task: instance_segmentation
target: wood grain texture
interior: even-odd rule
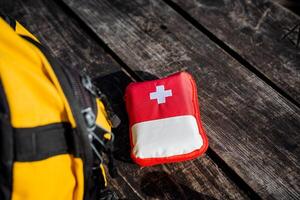
[[[118,63],[117,63],[100,47],[98,42],[83,29],[82,25],[72,18],[70,14],[59,6],[51,1],[25,1],[17,0],[16,7],[14,15],[19,21],[33,33],[61,60],[79,71],[85,70],[92,76],[94,81],[108,97],[115,110],[122,120],[121,126],[115,130],[116,136],[116,149],[115,156],[119,165],[120,177],[116,179],[110,179],[110,185],[113,190],[117,192],[118,197],[122,199],[207,199],[247,199],[247,197],[223,172],[207,155],[193,162],[189,162],[145,168],[140,168],[131,162],[129,155],[128,121],[123,99],[125,87],[132,81]],[[142,72],[137,72],[137,74],[145,79],[151,79],[155,78],[153,75]]]
[[[300,17],[285,9],[279,5],[269,1],[259,0],[241,1],[243,0],[228,1],[218,0],[213,2],[200,0],[192,0],[188,1],[182,0],[172,0],[176,3],[194,18],[202,25],[234,50],[268,78],[289,94],[293,98],[300,104],[300,42],[297,48],[297,40],[300,39]],[[297,25],[298,25],[293,32],[289,34],[283,39],[284,36]]]
[[[203,121],[208,134],[211,148],[230,166],[263,198],[288,199],[300,199],[300,174],[299,165],[300,157],[299,136],[300,124],[300,110],[280,95],[218,47],[204,35],[163,2],[154,0],[150,1],[143,0],[129,1],[99,1],[89,0],[84,2],[77,0],[62,0],[118,55],[131,69],[147,72],[158,77],[162,77],[178,71],[185,70],[193,74],[199,88],[199,96]]]

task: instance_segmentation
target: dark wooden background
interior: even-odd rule
[[[123,199],[300,199],[300,108],[300,53],[299,49],[300,27],[300,18],[278,4],[261,0],[235,0],[231,1],[219,0],[210,1],[198,0],[59,0],[52,1],[42,0],[18,0],[12,15],[33,33],[61,60],[77,70],[85,70],[91,75],[94,81],[108,96],[114,108],[123,121],[121,125],[116,131],[116,148],[115,155],[119,166],[120,178],[110,180],[110,187]],[[187,71],[192,74],[197,82],[202,119],[209,139],[210,147],[205,155],[192,161],[141,168],[134,164],[129,157],[128,121],[123,101],[124,89],[130,82],[146,80],[163,77],[182,70]]]

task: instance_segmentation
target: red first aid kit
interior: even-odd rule
[[[183,161],[195,158],[199,156],[205,152],[208,146],[207,138],[201,122],[199,108],[196,84],[191,75],[185,72],[181,72],[162,79],[144,82],[132,83],[126,88],[125,97],[127,111],[129,115],[129,127],[131,147],[131,157],[136,163],[142,166],[148,166],[158,164]]]

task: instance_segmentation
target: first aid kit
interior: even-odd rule
[[[205,152],[208,147],[208,142],[200,117],[197,89],[196,84],[191,75],[186,72],[179,72],[168,77],[156,80],[131,83],[126,89],[125,96],[126,106],[129,117],[129,129],[131,148],[131,157],[136,163],[142,166],[148,166],[165,163],[178,162],[191,159],[196,158]]]

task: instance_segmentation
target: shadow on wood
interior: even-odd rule
[[[150,172],[144,175],[141,180],[141,191],[147,196],[151,198],[166,199],[203,199],[214,200],[216,199],[212,197],[195,191],[187,186],[176,182],[175,178],[174,178],[165,172],[157,171],[153,171],[155,172]]]

